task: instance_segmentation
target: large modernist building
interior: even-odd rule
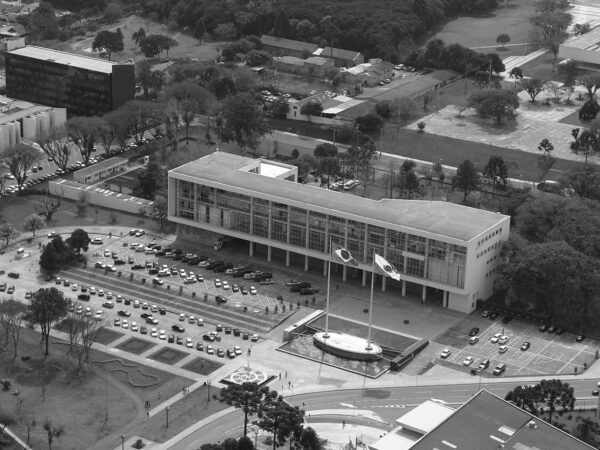
[[[585,63],[597,66],[600,65],[600,28],[596,28],[580,36],[573,36],[560,45],[558,56],[561,58],[569,58],[581,63]]]
[[[356,268],[342,266],[342,276],[345,281],[348,274],[361,277],[364,286],[372,270],[372,259],[375,251],[395,265],[402,275],[401,282],[382,278],[382,289],[391,283],[397,284],[403,295],[418,288],[423,301],[439,298],[445,307],[465,312],[474,310],[477,299],[485,299],[493,293],[496,268],[500,262],[500,249],[509,234],[509,216],[444,202],[413,200],[372,200],[341,192],[337,192],[297,183],[297,167],[275,162],[217,152],[169,171],[168,177],[169,219],[178,224],[182,234],[202,234],[206,231],[249,241],[250,256],[254,255],[257,246],[265,246],[269,261],[275,249],[279,255],[284,252],[286,266],[295,255],[303,255],[305,270],[318,261],[325,271],[331,245],[343,246],[350,251],[359,264]]]
[[[35,46],[26,46],[5,53],[6,63],[6,81],[7,95],[12,97],[55,107],[66,108],[68,116],[87,115],[101,115],[117,108],[126,102],[133,99],[135,94],[135,69],[133,63],[122,64],[101,59],[73,54]]]

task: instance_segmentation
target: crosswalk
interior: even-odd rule
[[[500,76],[507,77],[511,70],[515,67],[520,67],[526,63],[548,52],[548,49],[541,49],[525,55],[509,56],[503,60],[505,67],[505,72],[501,73]]]
[[[576,4],[568,11],[573,17],[570,29],[567,31],[571,31],[572,27],[577,24],[589,23],[592,29],[600,26],[600,6],[596,6],[580,5]]]

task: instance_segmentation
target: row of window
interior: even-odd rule
[[[484,244],[488,240],[493,238],[501,233],[501,229],[497,229],[490,234],[484,238],[477,242],[477,247],[479,247]]]

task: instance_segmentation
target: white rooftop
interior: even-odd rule
[[[271,164],[261,159],[259,166],[259,174],[268,177],[272,178],[276,178],[288,172],[291,168],[281,166],[279,165]]]
[[[434,429],[441,423],[451,416],[455,411],[453,408],[431,400],[428,400],[423,403],[403,416],[396,420],[396,423],[406,429],[414,431],[423,435]]]
[[[24,47],[10,51],[9,53],[46,61],[51,61],[58,64],[67,65],[93,71],[111,74],[113,66],[119,64],[116,62],[92,57],[69,53],[47,48],[28,45]]]

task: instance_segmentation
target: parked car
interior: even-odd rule
[[[450,350],[446,348],[440,353],[440,357],[443,359],[447,359],[451,354],[451,352]]]
[[[530,342],[524,342],[521,347],[520,346],[521,351],[527,351],[530,347]]]
[[[500,364],[496,366],[493,371],[493,375],[499,376],[500,375],[506,370],[506,364]]]
[[[474,357],[472,356],[468,356],[464,359],[463,364],[465,366],[469,366],[473,363],[474,359]]]
[[[474,327],[469,331],[468,335],[471,336],[477,336],[475,335],[479,334],[480,330],[478,327]]]
[[[478,370],[482,371],[488,368],[490,364],[490,360],[488,359],[483,359],[485,360],[481,361],[478,367]]]
[[[506,353],[508,349],[508,346],[504,345],[503,345],[499,347],[499,353],[504,354],[502,353]]]
[[[311,288],[304,288],[300,290],[300,295],[313,295],[319,293],[319,289]]]
[[[215,301],[218,303],[225,303],[227,302],[227,298],[221,295],[217,295],[216,297],[215,295]]]
[[[174,331],[181,332],[182,334],[185,330],[183,326],[176,324],[174,325],[173,325],[171,329]]]

